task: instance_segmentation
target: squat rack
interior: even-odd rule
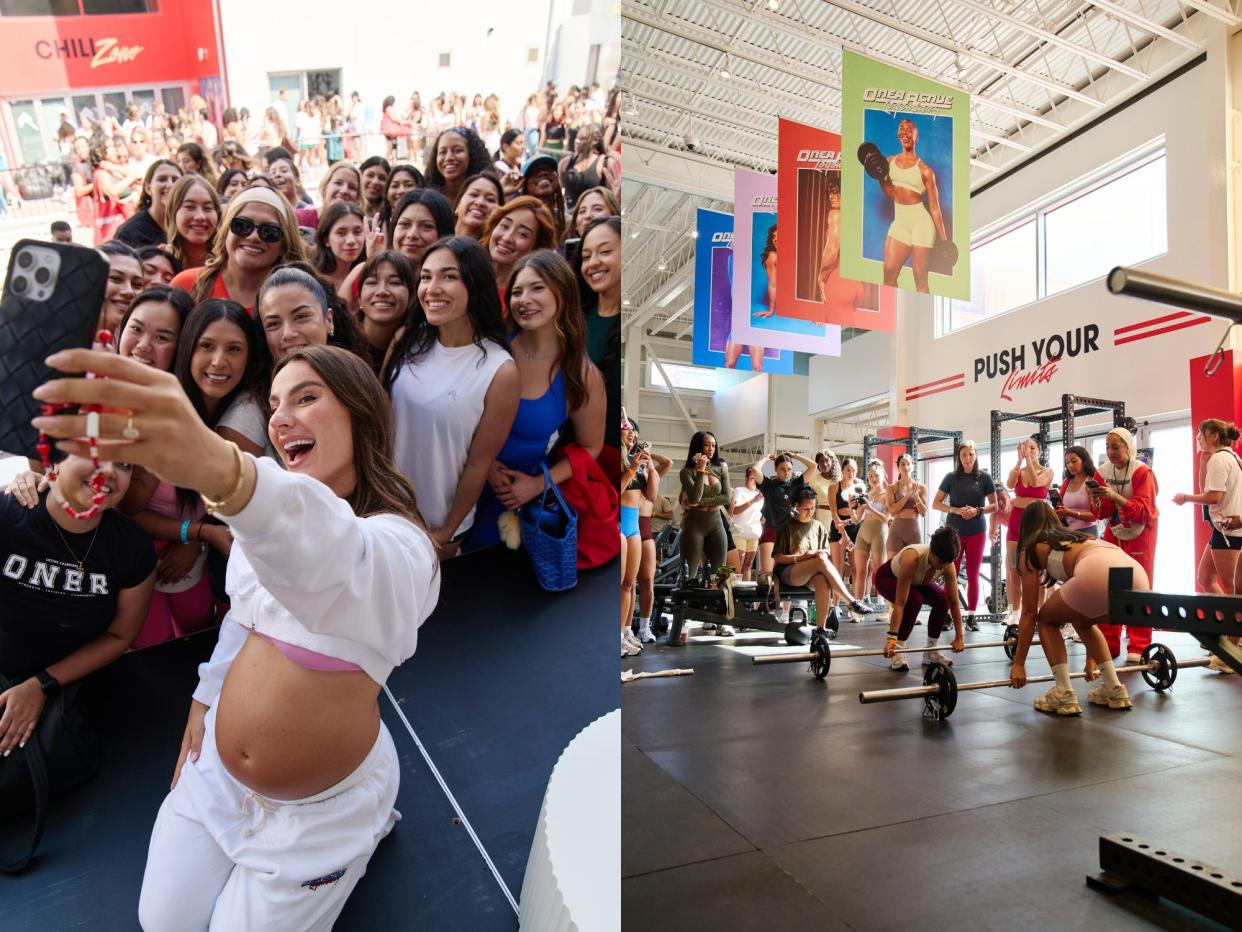
[[[863,439],[863,455],[862,469],[864,473],[871,458],[874,447],[885,446],[902,446],[918,463],[918,447],[920,442],[929,442],[948,439],[953,441],[953,453],[955,457],[963,435],[961,430],[941,430],[928,428],[910,427],[905,438],[883,438],[873,435],[866,435]]]
[[[1051,437],[1050,425],[1059,421],[1061,425],[1061,438],[1063,450],[1073,446],[1075,441],[1075,418],[1112,411],[1114,427],[1126,426],[1125,402],[1083,397],[1071,394],[1062,394],[1061,406],[1028,413],[1012,413],[992,409],[990,439],[991,473],[994,483],[1000,483],[1002,431],[1002,424],[1012,421],[1028,422],[1038,425],[1037,434],[1041,448],[1040,463],[1046,467]],[[988,606],[994,614],[1003,614],[1007,605],[1000,541],[992,544],[990,560],[992,576],[992,587]]]

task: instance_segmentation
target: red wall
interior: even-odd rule
[[[0,89],[7,98],[80,88],[175,82],[196,82],[199,78],[223,74],[223,66],[216,41],[215,14],[212,0],[182,0],[162,3],[158,13],[102,16],[50,17],[0,17]],[[198,54],[200,48],[206,53],[200,62]]]
[[[1206,376],[1204,371],[1210,357],[1206,356],[1191,359],[1189,363],[1192,432],[1197,433],[1198,424],[1203,420],[1213,417],[1242,424],[1242,357],[1230,351],[1225,351],[1219,367],[1212,376]],[[1199,519],[1203,506],[1195,504],[1195,554],[1202,553],[1211,535],[1211,525]],[[1192,446],[1188,452],[1193,462],[1198,463],[1197,449],[1192,438]],[[1201,491],[1196,470],[1195,493]]]

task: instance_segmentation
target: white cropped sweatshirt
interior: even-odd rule
[[[360,666],[376,683],[383,684],[393,668],[414,654],[418,629],[437,604],[440,576],[436,551],[428,535],[405,518],[390,514],[358,518],[347,502],[318,480],[284,471],[270,458],[257,459],[257,484],[251,501],[238,514],[223,518],[235,537],[225,580],[232,607],[221,627],[213,657],[199,668],[200,681],[193,698],[213,706],[229,666],[250,630]]]

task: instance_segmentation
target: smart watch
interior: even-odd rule
[[[39,681],[46,700],[49,701],[53,700],[61,691],[61,684],[45,669],[36,673],[35,676]]]

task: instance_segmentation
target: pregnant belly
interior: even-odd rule
[[[361,671],[330,672],[306,670],[284,656],[273,644],[251,634],[230,667],[222,689],[216,713],[215,743],[222,763],[235,779],[265,797],[284,800],[299,799],[324,791],[344,779],[362,762],[376,741],[380,722],[377,684]]]

